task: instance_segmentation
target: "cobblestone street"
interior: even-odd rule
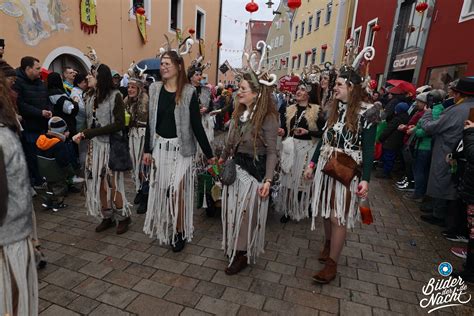
[[[280,224],[278,214],[270,211],[267,228],[265,253],[256,264],[249,267],[236,276],[227,276],[223,271],[227,263],[221,248],[221,217],[208,218],[202,210],[195,211],[195,236],[182,253],[174,253],[167,247],[162,246],[142,233],[144,215],[133,215],[133,224],[128,232],[118,237],[113,229],[103,233],[95,233],[96,219],[87,216],[83,204],[84,198],[78,194],[67,197],[68,208],[55,213],[44,211],[37,207],[38,230],[49,265],[40,272],[40,315],[59,315],[63,316],[83,314],[120,316],[129,314],[150,315],[262,315],[269,314],[292,315],[404,315],[427,314],[419,306],[419,300],[423,297],[421,289],[432,276],[439,277],[436,268],[441,261],[450,261],[456,269],[463,262],[450,254],[449,249],[453,244],[443,239],[440,234],[441,229],[419,221],[418,205],[403,201],[387,180],[383,182],[374,179],[371,186],[371,198],[375,224],[358,226],[349,233],[338,268],[338,277],[329,285],[321,286],[313,283],[310,277],[322,267],[317,258],[323,237],[322,224],[318,223],[318,230],[311,232],[309,220]],[[471,305],[441,309],[440,314],[472,315],[474,310]]]

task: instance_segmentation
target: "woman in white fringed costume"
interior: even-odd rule
[[[355,223],[360,218],[358,208],[359,198],[366,197],[368,193],[370,176],[373,160],[377,115],[372,109],[372,105],[362,102],[362,78],[352,69],[345,69],[338,76],[334,90],[334,99],[330,108],[326,129],[309,165],[305,172],[305,177],[312,178],[314,172],[312,207],[312,214],[313,218],[311,229],[315,229],[316,216],[320,213],[324,220],[325,242],[324,247],[318,260],[326,266],[314,276],[313,280],[319,283],[328,283],[335,278],[337,271],[337,263],[345,242],[347,228],[353,228]],[[334,151],[346,153],[363,168],[361,177],[355,176],[348,187],[322,172],[322,171]]]
[[[223,246],[225,253],[230,259],[230,265],[225,269],[225,273],[231,275],[240,272],[251,260],[255,262],[257,257],[264,249],[266,221],[269,201],[268,197],[277,160],[276,150],[278,126],[278,114],[271,95],[272,87],[263,83],[252,70],[243,74],[237,95],[237,105],[232,117],[229,134],[220,162],[221,164],[233,154],[237,167],[237,176],[234,183],[223,188],[222,201]]]
[[[185,67],[183,58],[175,51],[167,51],[162,55],[160,72],[164,82],[154,82],[150,87],[149,119],[146,131],[144,163],[151,166],[150,183],[148,202],[148,208],[144,225],[144,232],[151,237],[156,236],[160,243],[171,244],[173,252],[179,252],[185,247],[185,240],[189,241],[193,238],[194,184],[193,159],[196,153],[196,139],[210,163],[215,163],[212,151],[203,128],[199,111],[199,102],[194,87],[187,83]]]
[[[0,71],[0,315],[38,315],[38,282],[33,242],[31,235],[34,224],[32,220],[34,212],[30,188],[30,181],[26,161],[19,137],[21,128],[16,115],[2,71]]]
[[[101,232],[117,225],[116,234],[122,234],[126,232],[131,221],[130,217],[131,213],[130,205],[125,196],[124,171],[114,171],[109,168],[110,135],[114,133],[122,133],[125,126],[125,109],[122,96],[119,90],[113,88],[111,69],[106,64],[100,64],[94,72],[94,76],[88,76],[88,83],[90,90],[85,99],[87,115],[87,129],[75,135],[73,139],[77,144],[83,139],[90,139],[89,149],[86,161],[86,207],[89,214],[98,218],[102,218],[102,222],[95,228],[96,232]]]
[[[279,212],[284,214],[280,220],[283,223],[287,223],[289,219],[298,221],[308,217],[310,203],[312,182],[305,179],[303,175],[305,167],[309,162],[316,147],[317,139],[321,137],[325,121],[319,118],[320,108],[318,104],[309,104],[309,94],[312,89],[311,84],[301,81],[298,86],[295,95],[296,103],[286,108],[285,113],[285,120],[279,130],[279,136],[286,136],[285,141],[293,141],[294,145],[294,156],[292,160],[291,166],[287,172],[282,171],[281,175],[279,195],[275,204]]]

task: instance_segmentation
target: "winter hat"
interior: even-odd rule
[[[395,108],[395,113],[397,114],[405,112],[407,112],[409,108],[409,106],[408,104],[404,102],[401,102],[397,104]]]
[[[48,127],[49,131],[56,133],[63,133],[68,130],[68,128],[66,122],[61,118],[57,116],[53,116],[48,122]]]
[[[16,72],[14,68],[13,68],[4,60],[0,59],[0,72],[3,72],[4,76],[7,77],[12,77],[16,76]]]
[[[429,92],[424,92],[417,95],[416,100],[421,102],[426,103],[428,102],[428,96]]]
[[[434,89],[436,90],[431,90],[428,94],[427,98],[427,102],[429,105],[430,106],[441,103],[445,98],[446,97],[446,93],[444,90],[440,89]]]
[[[416,90],[416,94],[419,94],[431,91],[432,87],[429,85],[423,85],[425,86],[418,87]]]

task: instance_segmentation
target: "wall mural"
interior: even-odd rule
[[[36,46],[41,40],[48,38],[55,32],[62,31],[68,31],[70,28],[70,19],[63,15],[67,11],[67,7],[63,4],[61,0],[0,0],[0,12],[16,18],[20,35],[25,44],[32,46]]]

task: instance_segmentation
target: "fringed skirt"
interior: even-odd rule
[[[150,185],[148,199],[148,209],[145,220],[144,227],[144,231],[148,236],[157,238],[161,244],[169,244],[171,235],[177,234],[178,216],[182,216],[181,218],[184,237],[189,241],[193,238],[194,181],[194,174],[192,169],[193,163],[193,157],[183,157],[180,153],[180,147],[178,143],[178,138],[168,139],[156,136],[154,149],[152,154],[153,160],[150,177]]]
[[[283,213],[292,219],[298,221],[308,217],[308,213],[311,200],[312,182],[305,179],[304,176],[304,171],[309,162],[316,147],[316,145],[310,140],[306,140],[294,139],[295,150],[294,163],[289,173],[281,173],[280,187],[278,199],[275,204],[278,211]]]
[[[133,167],[132,173],[133,179],[135,186],[136,192],[140,189],[142,182],[140,178],[140,173],[144,171],[142,162],[142,158],[144,149],[146,127],[131,127],[129,133],[129,142],[130,154],[132,159]]]
[[[123,201],[123,207],[119,216],[123,217],[127,217],[131,215],[131,210],[130,205],[126,199],[124,181],[124,172],[114,171],[110,170],[108,166],[110,147],[109,143],[102,142],[94,137],[90,142],[89,153],[86,162],[86,175],[85,179],[86,185],[86,205],[88,214],[100,218],[105,217],[102,213],[102,209],[115,208],[113,202],[117,193],[120,193]],[[100,194],[100,189],[104,179],[106,180],[107,190],[107,201],[109,201],[110,205],[101,205]],[[115,194],[112,197],[112,187],[116,188]]]
[[[223,248],[226,254],[230,259],[230,265],[233,261],[237,251],[246,251],[249,264],[253,260],[254,264],[259,254],[264,253],[265,231],[269,201],[269,199],[262,200],[258,194],[261,183],[238,165],[237,166],[237,176],[235,182],[229,186],[224,186],[222,194],[222,214],[223,236]]]
[[[207,138],[210,144],[214,141],[214,134],[215,120],[215,116],[212,116],[208,114],[204,114],[203,116],[202,114],[202,124],[204,128]]]
[[[326,219],[331,217],[331,213],[338,220],[339,225],[345,225],[348,229],[353,228],[356,221],[360,221],[360,217],[358,209],[359,200],[356,194],[360,178],[356,176],[352,181],[348,187],[321,172],[331,155],[332,151],[336,150],[334,147],[326,146],[321,148],[321,152],[315,172],[315,176],[313,182],[312,213],[312,222],[311,229],[314,230],[316,217],[319,212]],[[361,158],[357,152],[348,153],[355,161],[360,163]]]
[[[27,238],[20,241],[0,247],[0,301],[0,315],[14,315],[14,302],[17,303],[17,311],[16,315],[38,315],[38,283],[34,252],[31,238]]]

